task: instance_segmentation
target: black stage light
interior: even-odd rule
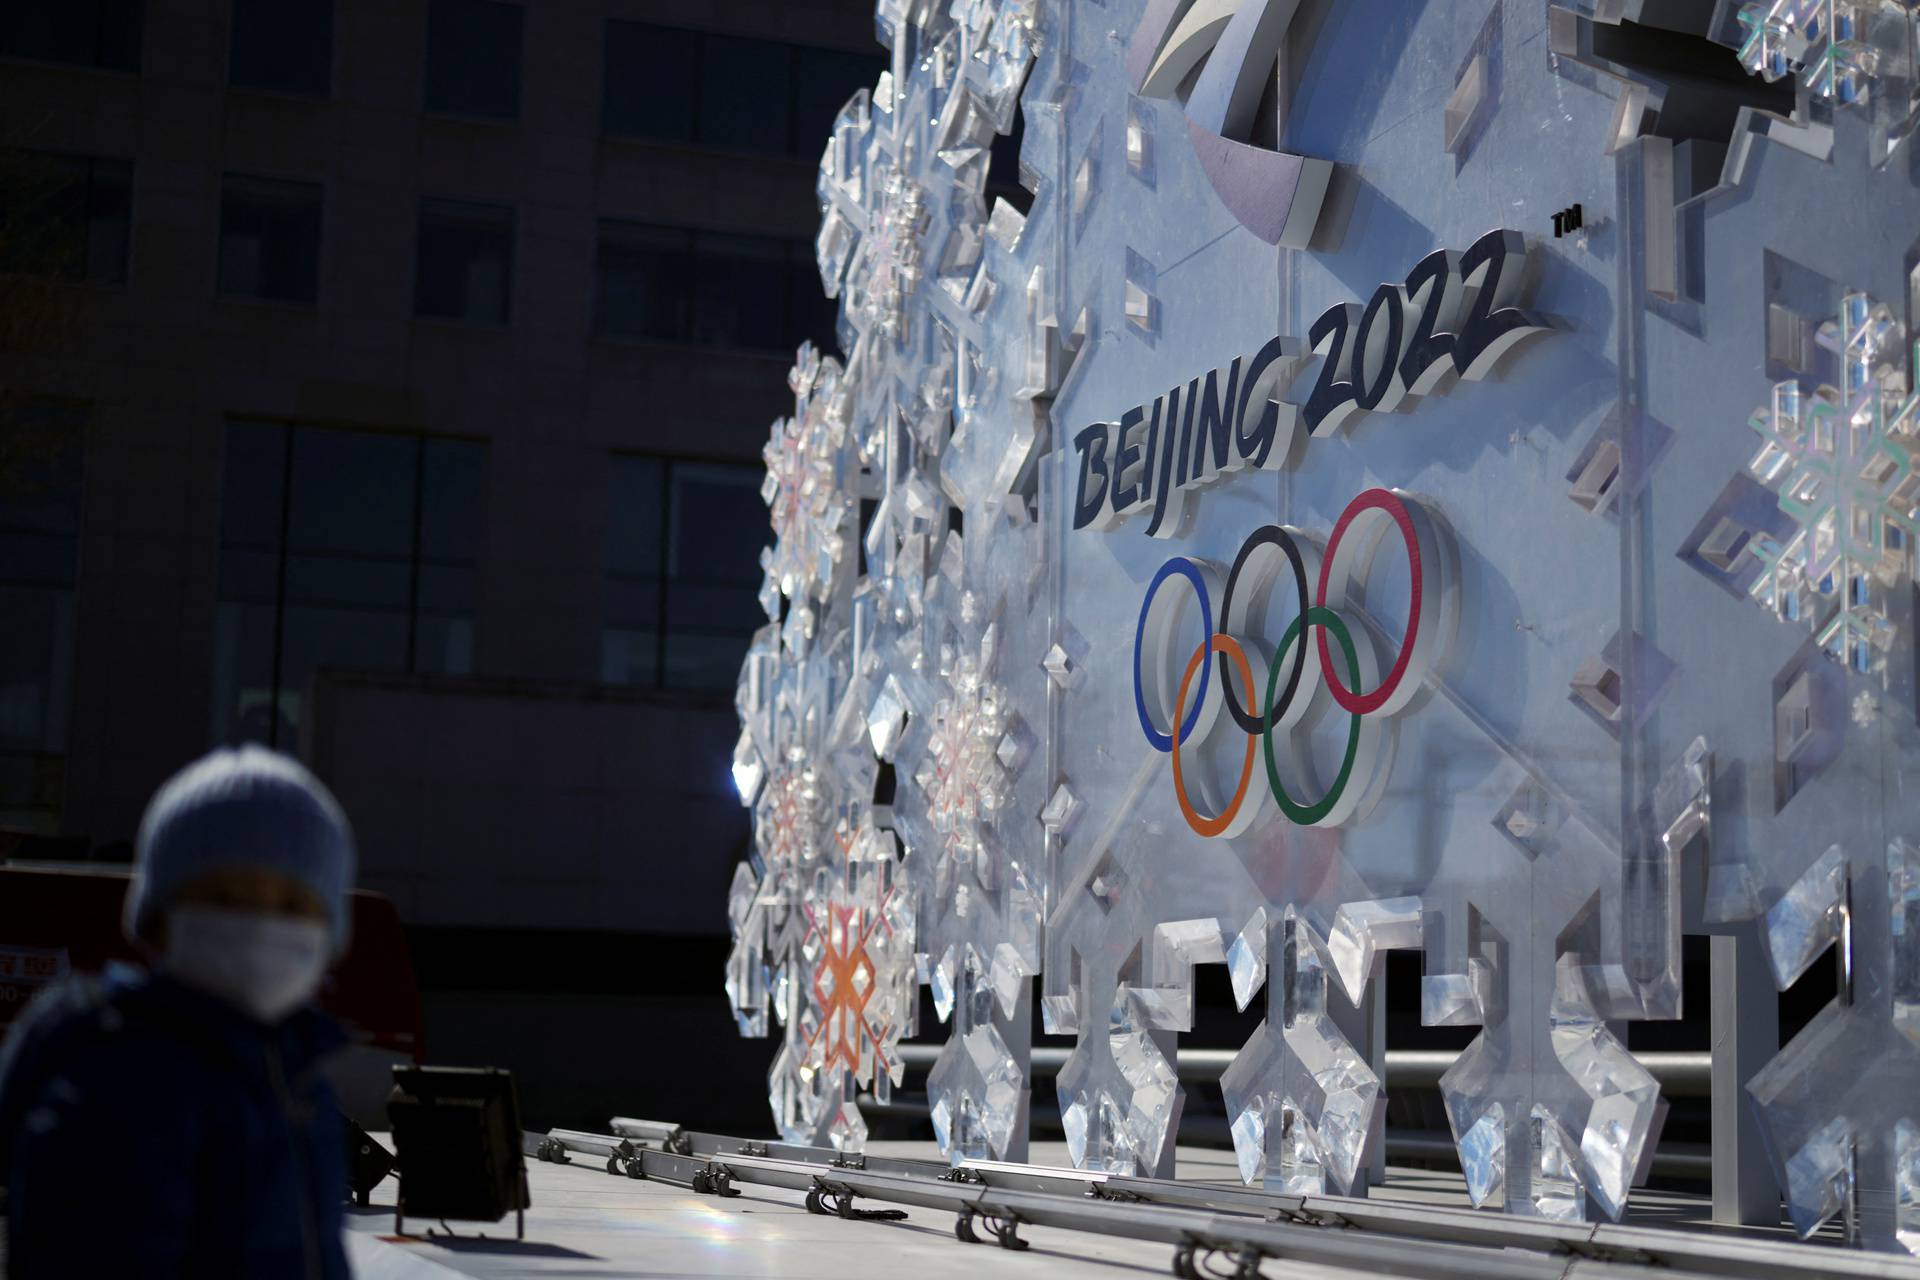
[[[496,1068],[394,1067],[395,1087],[389,1105],[399,1176],[396,1233],[401,1233],[405,1216],[476,1221],[499,1221],[509,1210],[517,1213],[517,1237],[524,1235],[524,1210],[530,1203],[517,1100],[511,1072]]]

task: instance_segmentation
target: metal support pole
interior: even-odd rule
[[[1778,1226],[1781,1215],[1781,1196],[1764,1148],[1757,1114],[1746,1095],[1746,1085],[1778,1050],[1779,1029],[1775,987],[1766,964],[1757,927],[1750,922],[1733,935],[1716,935],[1710,939],[1712,1084],[1711,1088],[1713,1221],[1720,1224]]]

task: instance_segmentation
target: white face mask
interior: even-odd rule
[[[166,942],[160,968],[180,981],[236,1005],[262,1022],[276,1022],[312,998],[329,963],[331,952],[329,929],[325,922],[246,911],[183,905],[168,912]]]

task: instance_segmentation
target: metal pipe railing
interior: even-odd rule
[[[1634,1054],[1635,1059],[1652,1074],[1666,1096],[1673,1097],[1708,1097],[1711,1093],[1711,1054],[1704,1051],[1646,1052]],[[1386,1055],[1386,1085],[1390,1088],[1429,1088],[1437,1086],[1441,1076],[1459,1056],[1452,1050],[1389,1050]],[[1235,1056],[1236,1050],[1180,1047],[1177,1057],[1178,1074],[1184,1083],[1217,1082]],[[1031,1049],[1031,1078],[1038,1079],[1054,1076],[1063,1067],[1071,1051],[1064,1047],[1042,1046]],[[907,1068],[930,1070],[942,1049],[939,1045],[911,1044],[899,1046],[896,1051]]]

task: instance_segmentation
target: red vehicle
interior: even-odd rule
[[[43,986],[74,973],[98,973],[114,960],[139,963],[143,957],[121,933],[122,908],[130,873],[125,868],[0,864],[0,1036]],[[382,1128],[392,1065],[423,1062],[420,1003],[414,969],[401,922],[390,900],[378,894],[355,890],[351,895],[353,945],[323,983],[319,1003],[347,1027],[356,1043],[336,1069],[330,1071],[346,1113],[369,1128]]]

